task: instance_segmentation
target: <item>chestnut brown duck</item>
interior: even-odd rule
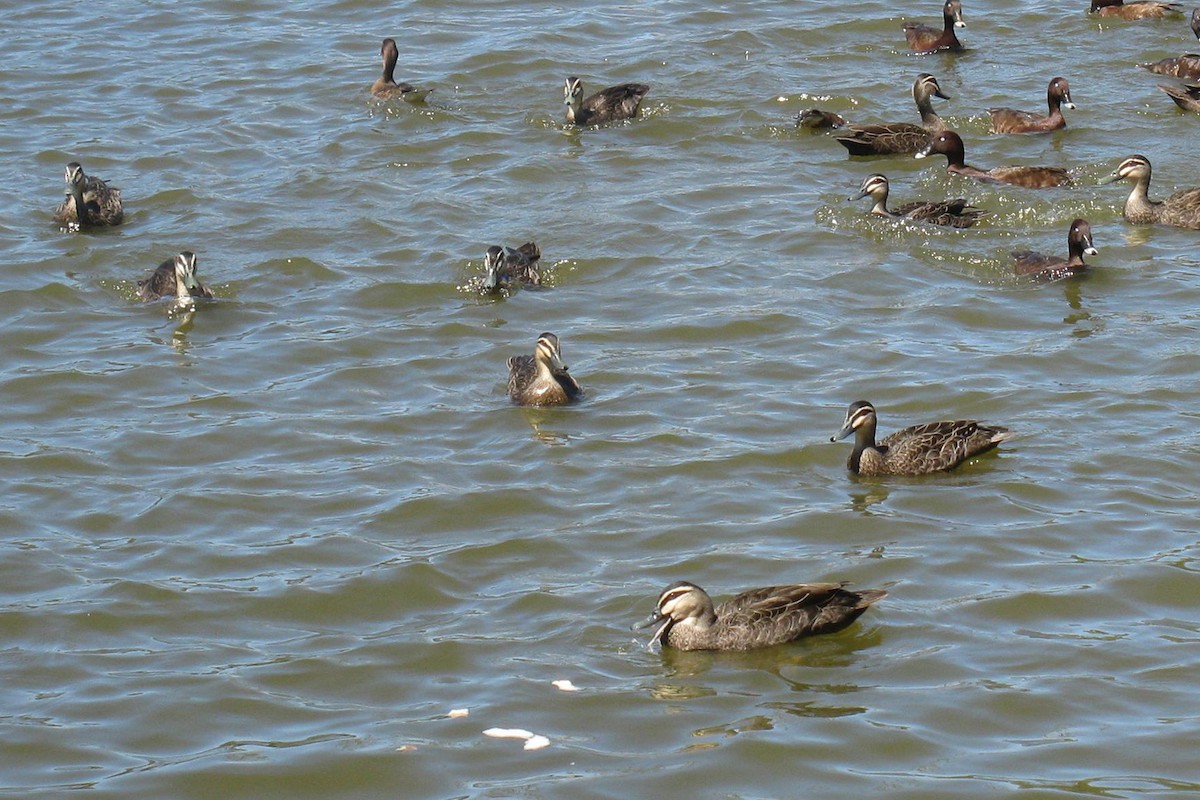
[[[568,367],[562,360],[558,337],[552,333],[546,332],[539,335],[533,355],[518,355],[508,359],[509,374],[508,391],[511,400],[517,404],[527,406],[551,406],[568,404],[582,395],[582,388],[568,372]]]
[[[69,162],[65,169],[66,196],[53,215],[56,223],[74,230],[86,227],[114,226],[123,222],[123,207],[120,190],[109,186],[99,178],[86,175],[79,162]]]
[[[1123,179],[1133,181],[1134,186],[1124,205],[1123,215],[1128,222],[1135,224],[1165,224],[1185,228],[1200,230],[1200,187],[1177,191],[1162,201],[1154,201],[1149,198],[1148,193],[1152,170],[1150,161],[1144,156],[1135,154],[1127,157],[1102,183],[1110,183]]]
[[[1071,178],[1065,169],[1059,167],[1037,166],[1006,166],[985,170],[965,164],[964,146],[961,137],[953,131],[945,131],[934,136],[928,147],[915,155],[918,159],[937,152],[947,157],[947,173],[954,175],[960,175],[984,182],[1009,184],[1031,188],[1047,188],[1071,184]]]
[[[990,450],[1013,435],[1007,428],[986,425],[974,420],[941,421],[912,426],[891,434],[876,444],[877,415],[874,406],[866,401],[857,401],[849,406],[842,428],[829,441],[836,442],[854,433],[855,445],[847,464],[850,471],[863,476],[898,475],[919,475],[952,469],[971,457]]]
[[[1200,113],[1200,86],[1185,84],[1181,85],[1159,84],[1158,88],[1168,95],[1178,107],[1185,111]]]
[[[1055,77],[1050,81],[1047,91],[1048,115],[1042,116],[1034,112],[1024,111],[1008,108],[992,108],[988,110],[992,123],[992,132],[999,134],[1045,132],[1060,129],[1066,126],[1066,121],[1060,108],[1064,106],[1069,109],[1077,108],[1071,100],[1069,83],[1064,77]]]
[[[1089,13],[1095,13],[1101,16],[1110,16],[1128,20],[1149,19],[1160,19],[1172,15],[1182,13],[1182,8],[1179,4],[1170,2],[1161,2],[1157,0],[1133,0],[1127,3],[1122,0],[1092,0]]]
[[[214,295],[210,288],[197,279],[197,259],[194,253],[187,250],[161,263],[147,279],[139,280],[137,284],[138,294],[145,302],[179,294],[179,286],[182,284],[191,296],[212,299]]]
[[[424,102],[428,94],[434,90],[419,88],[406,82],[397,83],[394,79],[394,72],[398,58],[398,46],[393,38],[385,38],[382,43],[380,52],[383,63],[383,70],[380,78],[376,79],[371,88],[372,95],[382,99],[394,99],[398,98],[414,104]]]
[[[863,182],[859,193],[849,198],[853,201],[869,195],[874,203],[870,213],[891,219],[907,219],[958,228],[969,228],[980,218],[988,214],[988,211],[971,207],[966,200],[961,198],[937,202],[923,201],[916,201],[904,204],[895,210],[889,210],[887,206],[889,191],[889,180],[883,174],[875,174],[867,177]]]
[[[1015,271],[1017,275],[1030,277],[1036,280],[1047,282],[1080,275],[1088,271],[1089,267],[1083,259],[1084,255],[1096,255],[1097,251],[1093,244],[1090,224],[1081,217],[1073,221],[1068,233],[1068,255],[1066,259],[1059,257],[1045,255],[1034,251],[1015,251],[1011,254],[1015,261]]]
[[[566,117],[567,123],[582,126],[602,124],[634,118],[639,114],[640,104],[650,89],[650,85],[638,83],[626,83],[606,88],[585,98],[582,81],[577,77],[567,77],[564,88],[564,101],[567,107]]]
[[[942,30],[920,23],[906,22],[903,27],[906,39],[911,50],[923,53],[945,50],[960,51],[964,49],[955,34],[955,28],[966,27],[962,17],[961,0],[946,0],[943,9],[943,26]]]
[[[912,95],[921,118],[921,125],[904,122],[898,122],[868,125],[849,125],[848,132],[834,137],[853,155],[909,154],[917,152],[929,144],[931,135],[946,129],[946,125],[933,109],[931,98],[951,99],[942,90],[936,78],[928,73],[920,73],[913,84]]]
[[[680,581],[667,587],[659,596],[655,610],[640,628],[657,627],[649,644],[660,642],[665,647],[683,650],[708,650],[741,651],[781,644],[808,636],[837,632],[849,626],[873,604],[888,595],[884,589],[853,591],[846,588],[847,582],[817,583],[763,587],[743,592],[717,605],[701,587],[686,581]]]
[[[803,111],[795,117],[797,127],[811,129],[841,128],[849,124],[845,118],[833,112],[814,108]]]

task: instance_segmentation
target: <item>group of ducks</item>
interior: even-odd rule
[[[751,589],[717,605],[700,586],[680,581],[664,589],[644,627],[655,626],[651,642],[680,649],[741,650],[778,644],[805,636],[843,630],[888,593],[880,589],[852,591],[843,583],[811,583]],[[920,475],[952,468],[1012,437],[1008,429],[971,420],[940,421],[908,427],[876,441],[877,413],[871,402],[859,401],[849,405],[843,424],[831,441],[855,436],[847,467],[859,476]],[[1049,167],[1018,167],[984,170],[964,164],[964,142],[933,111],[931,97],[948,98],[932,75],[922,73],[912,87],[922,124],[849,125],[839,116],[814,109],[797,117],[804,127],[847,127],[837,139],[853,155],[942,153],[947,159],[949,172],[984,181],[1035,187],[1064,185],[1070,181],[1064,169]],[[582,397],[583,391],[564,363],[558,337],[547,331],[538,337],[533,354],[509,358],[508,394],[514,403],[530,406],[561,406]],[[1109,179],[1135,182],[1124,213],[1131,223],[1159,222],[1200,229],[1200,189],[1179,192],[1157,204],[1147,197],[1151,163],[1142,155],[1126,158]],[[77,161],[66,165],[66,196],[53,215],[57,223],[70,229],[121,224],[124,217],[120,191],[85,173]],[[567,124],[591,126],[635,118],[650,86],[639,83],[620,84],[585,97],[581,80],[570,76],[563,85]],[[872,197],[874,215],[968,228],[988,213],[961,200],[908,203],[892,211],[887,205],[889,186],[884,174],[867,176],[855,198]],[[184,251],[159,265],[149,277],[138,282],[138,294],[144,301],[170,297],[172,310],[192,310],[196,298],[213,298],[212,290],[198,280],[196,254]],[[540,249],[531,241],[518,248],[492,246],[486,251],[481,289],[492,293],[541,284]],[[989,110],[996,133],[1050,131],[1066,125],[1060,108],[1074,109],[1067,80],[1055,77],[1048,86],[1048,116],[1002,108]],[[1015,253],[1018,273],[1052,280],[1084,270],[1083,255],[1094,253],[1089,223],[1079,218],[1072,223],[1067,261],[1031,253]],[[920,52],[962,49],[954,29],[963,26],[961,0],[945,0],[942,30],[910,22],[903,27],[911,49]],[[395,40],[387,38],[380,48],[384,71],[371,87],[372,96],[421,104],[431,91],[393,79],[399,52]],[[1129,18],[1159,16],[1178,10],[1173,4],[1149,0],[1092,0],[1092,12]],[[1187,55],[1145,66],[1163,74],[1200,78],[1200,56]],[[1193,16],[1192,27],[1200,39],[1200,9]]]

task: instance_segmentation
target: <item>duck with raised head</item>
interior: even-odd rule
[[[845,118],[835,113],[815,108],[811,108],[797,114],[795,118],[797,128],[815,129],[841,128],[849,124]]]
[[[1200,113],[1200,86],[1187,84],[1179,85],[1159,84],[1158,88],[1167,94],[1180,109],[1191,112]]]
[[[511,292],[521,285],[540,285],[542,277],[536,265],[541,255],[539,247],[533,242],[527,242],[516,249],[493,245],[486,251],[484,263],[485,273],[481,286],[485,292]]]
[[[953,51],[964,50],[955,33],[955,28],[965,27],[960,0],[946,0],[943,9],[943,28],[939,29],[921,23],[909,22],[904,23],[903,28],[907,42],[911,50],[924,53],[944,50]]]
[[[1112,16],[1127,20],[1150,19],[1159,19],[1172,15],[1182,13],[1182,8],[1179,4],[1171,2],[1161,2],[1157,0],[1133,0],[1127,3],[1122,0],[1091,0],[1090,13],[1095,13],[1101,16]]]
[[[1149,198],[1148,192],[1152,171],[1150,162],[1144,155],[1127,156],[1102,183],[1110,183],[1123,179],[1133,181],[1134,186],[1124,205],[1123,215],[1128,222],[1135,224],[1163,224],[1192,229],[1200,229],[1200,187],[1177,191],[1162,201],[1154,201]]]
[[[965,164],[965,149],[961,137],[953,131],[945,131],[934,136],[929,146],[915,155],[918,159],[938,152],[947,157],[947,173],[954,175],[960,175],[984,182],[1009,184],[1031,188],[1044,188],[1070,185],[1071,179],[1066,170],[1059,167],[1037,166],[1006,166],[986,170]]]
[[[837,632],[849,626],[873,604],[888,595],[884,589],[853,591],[846,588],[847,582],[818,583],[775,586],[751,589],[717,605],[701,587],[686,581],[679,581],[667,587],[659,596],[655,610],[640,628],[657,626],[649,645],[659,641],[662,646],[682,650],[708,650],[741,651],[787,643],[807,636]]]
[[[508,359],[509,374],[508,393],[514,403],[526,406],[551,406],[568,404],[581,396],[583,389],[568,372],[568,366],[562,361],[558,338],[554,333],[544,332],[538,338],[534,354],[514,356]]]
[[[1047,89],[1048,115],[1044,117],[1035,112],[1023,111],[1004,107],[988,109],[992,124],[992,132],[998,134],[1044,132],[1060,129],[1066,126],[1066,121],[1060,108],[1064,106],[1069,109],[1077,108],[1071,99],[1068,81],[1062,77],[1055,77],[1050,82]]]
[[[894,210],[888,209],[889,181],[883,174],[874,174],[867,177],[862,183],[859,193],[848,199],[853,201],[869,195],[872,199],[874,204],[869,212],[890,219],[907,219],[956,228],[969,228],[980,218],[988,214],[988,211],[971,207],[966,200],[961,198],[943,201],[916,201],[905,204]]]
[[[582,81],[577,77],[572,76],[566,79],[564,87],[564,102],[567,107],[566,117],[567,123],[580,126],[597,125],[634,118],[638,115],[641,102],[650,89],[650,85],[638,83],[626,83],[606,88],[585,98]]]
[[[904,122],[900,122],[866,125],[849,125],[847,133],[834,137],[853,155],[914,154],[929,144],[932,135],[946,129],[945,124],[932,107],[931,97],[950,99],[942,90],[936,78],[928,73],[920,73],[913,84],[912,95],[921,118],[921,125]]]
[[[1086,220],[1080,218],[1073,221],[1068,233],[1068,255],[1066,259],[1031,251],[1013,251],[1012,256],[1015,261],[1015,271],[1017,275],[1030,277],[1036,280],[1048,282],[1086,273],[1090,269],[1083,259],[1084,255],[1096,255],[1097,251],[1093,244],[1091,228]]]
[[[65,170],[66,195],[63,201],[55,210],[54,219],[58,224],[71,228],[119,225],[123,220],[123,207],[120,190],[109,186],[99,178],[86,175],[79,162],[69,162]]]
[[[848,460],[849,471],[864,476],[899,475],[919,475],[952,469],[968,459],[993,448],[1013,435],[1007,428],[986,425],[974,420],[939,421],[912,426],[890,434],[877,444],[875,440],[877,421],[875,408],[868,401],[857,401],[849,406],[843,425],[830,441],[836,442],[854,433],[855,445]]]
[[[394,78],[394,73],[398,58],[398,46],[393,38],[385,38],[382,43],[380,52],[383,63],[383,70],[380,78],[376,79],[371,88],[372,95],[382,99],[394,99],[398,98],[410,103],[423,103],[428,95],[433,90],[420,88],[406,82],[397,83]]]
[[[145,301],[157,300],[163,297],[179,294],[181,285],[190,296],[211,299],[215,296],[210,288],[197,279],[197,257],[191,251],[184,251],[161,263],[147,279],[139,280],[137,284],[138,295]]]

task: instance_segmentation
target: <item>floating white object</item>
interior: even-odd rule
[[[463,708],[459,709],[451,709],[448,713],[448,717],[453,718],[460,718],[469,716],[469,709]]]
[[[539,735],[534,735],[525,741],[523,749],[528,750],[535,750],[544,748],[550,745],[550,741],[547,737]]]
[[[579,688],[574,685],[570,680],[566,679],[553,680],[551,684],[561,691],[570,692],[574,692],[579,691]]]
[[[483,731],[484,735],[497,738],[514,738],[528,740],[535,736],[532,732],[522,729],[489,728]]]

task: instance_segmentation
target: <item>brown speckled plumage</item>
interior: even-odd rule
[[[187,250],[159,264],[149,278],[138,281],[138,295],[145,301],[156,300],[164,297],[177,295],[177,287],[181,276],[190,296],[212,299],[214,295],[210,289],[196,278],[197,266],[196,256]]]
[[[849,626],[873,604],[888,594],[883,590],[852,591],[844,588],[846,583],[821,583],[775,586],[749,590],[715,606],[709,595],[697,585],[681,580],[660,593],[655,611],[642,627],[658,626],[651,641],[660,641],[664,646],[684,650],[746,650],[780,644],[811,635],[836,632]]]
[[[1164,2],[1157,0],[1137,0],[1127,3],[1122,0],[1092,0],[1089,13],[1095,13],[1101,16],[1112,16],[1128,20],[1147,19],[1159,19],[1168,16],[1182,13],[1182,8],[1178,3]]]
[[[1008,428],[988,426],[973,420],[941,421],[912,426],[889,435],[877,444],[875,440],[877,421],[875,409],[868,401],[857,401],[849,406],[843,426],[830,440],[835,442],[853,433],[855,437],[855,445],[847,463],[850,471],[865,476],[892,475],[920,475],[954,468],[967,459],[991,449],[1012,435]]]
[[[558,338],[555,334],[547,332],[539,336],[533,355],[518,355],[508,359],[509,372],[508,391],[511,400],[516,404],[528,406],[550,406],[567,404],[582,395],[582,388],[568,372],[568,366],[562,362]]]
[[[927,73],[921,73],[912,86],[912,95],[921,118],[921,125],[899,122],[868,125],[850,125],[845,133],[834,137],[853,155],[870,155],[915,153],[928,145],[932,134],[945,130],[945,124],[933,109],[931,100],[934,96],[944,99],[951,99],[942,90],[935,77]]]
[[[1134,185],[1124,205],[1123,216],[1132,224],[1165,224],[1183,228],[1200,229],[1200,187],[1177,191],[1162,201],[1154,201],[1149,198],[1148,193],[1152,170],[1149,160],[1144,155],[1130,155],[1102,183],[1109,183],[1124,179],[1133,181]]]
[[[540,285],[542,276],[536,265],[541,255],[540,250],[535,242],[527,242],[516,249],[494,245],[489,247],[486,253],[484,262],[485,272],[481,287],[484,292],[511,292],[521,285]]]
[[[119,225],[123,220],[123,207],[120,190],[109,186],[99,178],[87,176],[78,162],[71,162],[65,168],[66,197],[55,210],[54,219],[60,225],[71,228]]]
[[[965,228],[970,227],[980,218],[987,215],[988,211],[971,207],[965,199],[960,198],[942,201],[916,201],[907,203],[894,210],[887,209],[889,185],[887,178],[881,174],[873,174],[865,179],[858,194],[849,199],[853,201],[869,195],[874,203],[871,213],[891,219],[909,219],[948,227]]]
[[[641,102],[650,89],[648,84],[628,83],[609,87],[584,98],[582,80],[573,76],[566,79],[564,87],[564,101],[567,106],[566,118],[568,123],[581,126],[596,125],[633,118],[638,115]]]

